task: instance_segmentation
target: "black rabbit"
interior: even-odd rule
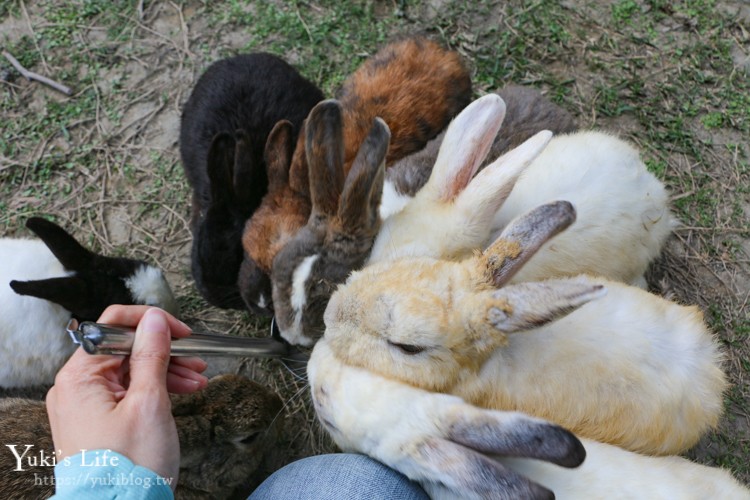
[[[193,189],[191,228],[193,234],[192,255],[192,273],[199,291],[208,302],[218,307],[245,309],[236,281],[243,256],[241,237],[245,222],[254,212],[267,190],[267,176],[263,153],[269,133],[279,120],[289,120],[294,128],[292,137],[296,138],[302,122],[314,105],[324,98],[322,92],[290,65],[278,57],[267,53],[250,53],[220,60],[212,64],[199,79],[183,109],[180,136],[180,152],[186,176]]]

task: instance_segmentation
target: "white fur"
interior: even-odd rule
[[[20,387],[53,383],[55,374],[76,348],[65,329],[71,313],[59,305],[39,298],[19,295],[12,290],[9,284],[12,280],[33,280],[67,276],[71,274],[65,270],[44,243],[38,240],[14,239],[5,238],[0,240],[0,308],[0,387]]]
[[[592,131],[554,137],[545,148],[545,136],[539,134],[482,170],[455,200],[443,200],[437,195],[453,180],[454,170],[467,168],[467,162],[453,156],[466,153],[458,149],[454,135],[449,129],[429,181],[402,210],[385,220],[374,244],[369,263],[390,260],[406,256],[425,256],[459,259],[493,242],[505,226],[514,218],[547,202],[559,200],[571,201],[576,210],[577,218],[573,225],[542,247],[514,278],[514,283],[556,277],[592,274],[644,287],[644,273],[651,261],[659,254],[675,223],[668,207],[668,197],[665,188],[646,168],[635,149],[624,141],[605,133]]]
[[[644,274],[648,265],[660,252],[674,225],[674,220],[668,209],[668,196],[663,184],[650,173],[639,157],[639,152],[628,143],[606,133],[589,131],[554,137],[549,144],[522,174],[495,217],[493,224],[495,229],[487,243],[492,242],[512,219],[540,205],[557,200],[566,200],[574,204],[578,219],[566,230],[549,242],[523,266],[511,282],[533,281],[554,277],[593,274],[640,286],[645,286]]]
[[[126,286],[130,292],[133,299],[134,303],[156,306],[160,307],[173,315],[178,316],[179,312],[179,307],[169,286],[160,269],[153,266],[144,264],[136,270],[134,274],[125,280]]]
[[[394,214],[399,212],[409,203],[412,198],[409,196],[398,192],[391,180],[385,179],[381,202],[379,209],[379,214],[381,219],[384,220]]]
[[[471,492],[447,488],[460,482],[451,477],[451,464],[430,462],[430,457],[417,452],[426,440],[445,438],[445,424],[455,420],[455,414],[485,412],[485,417],[501,421],[505,425],[524,422],[524,417],[520,414],[476,409],[454,396],[424,391],[339,362],[325,337],[317,343],[308,365],[308,374],[316,411],[322,423],[342,450],[367,454],[421,483],[433,498],[477,498]],[[749,499],[750,493],[725,471],[696,464],[679,457],[647,457],[612,446],[588,440],[582,440],[587,453],[584,463],[577,468],[567,469],[538,460],[493,457],[506,466],[547,487],[561,500],[598,499],[629,499],[642,498],[672,500]]]
[[[292,293],[290,299],[290,304],[294,310],[295,314],[295,318],[292,328],[288,330],[279,332],[283,338],[294,345],[312,345],[313,340],[304,335],[302,329],[302,323],[303,312],[306,301],[305,285],[311,274],[314,263],[319,259],[320,255],[317,254],[306,257],[293,272],[292,281]]]

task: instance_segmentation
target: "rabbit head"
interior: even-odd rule
[[[69,276],[27,281],[11,281],[10,286],[17,294],[33,296],[59,304],[80,320],[96,320],[110,304],[140,304],[158,306],[174,315],[179,316],[179,307],[161,270],[140,260],[102,256],[87,250],[61,227],[43,218],[33,217],[28,220],[26,225],[43,241],[65,269],[73,273]]]
[[[419,150],[442,130],[445,126],[470,100],[471,84],[469,73],[457,53],[445,50],[437,44],[423,38],[410,38],[387,45],[365,61],[346,81],[338,94],[342,109],[343,133],[343,174],[345,179],[376,117],[382,118],[391,130],[391,142],[386,158],[386,165]],[[257,212],[246,224],[243,241],[246,259],[251,261],[252,275],[259,279],[259,273],[270,274],[275,255],[307,221],[311,208],[305,135],[301,133],[279,190],[274,194],[269,191]],[[243,292],[247,301],[252,294]]]
[[[574,210],[568,202],[558,202],[543,206],[525,215],[484,252],[459,262],[429,258],[408,258],[372,265],[354,273],[332,296],[325,314],[325,337],[333,352],[345,363],[365,368],[431,391],[448,391],[464,369],[477,370],[495,349],[506,344],[509,334],[537,327],[563,316],[603,293],[601,285],[566,281],[522,284],[500,288],[543,243],[574,221]]]
[[[343,173],[342,122],[341,107],[337,101],[331,100],[318,105],[308,118],[306,143],[312,210],[308,223],[296,234],[276,256],[273,263],[272,280],[275,315],[281,336],[292,344],[312,345],[323,333],[323,314],[329,298],[338,284],[343,282],[352,270],[359,268],[364,263],[380,225],[378,214],[384,176],[384,163],[390,135],[386,123],[376,117],[346,178]]]
[[[242,376],[230,374],[213,377],[205,390],[193,394],[172,396],[172,412],[175,418],[180,444],[180,479],[178,484],[182,496],[189,491],[199,498],[225,498],[238,489],[245,495],[263,479],[262,462],[272,450],[282,421],[281,415],[282,403],[278,396],[264,387]]]
[[[493,93],[473,101],[450,123],[428,182],[402,210],[385,220],[373,246],[369,263],[395,259],[404,256],[432,256],[444,258],[461,258],[474,249],[483,247],[490,234],[494,215],[510,192],[518,176],[542,150],[552,137],[549,131],[539,132],[521,145],[502,156],[475,176],[477,170],[487,154],[503,120],[505,105],[502,99]]]

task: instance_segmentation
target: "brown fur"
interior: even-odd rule
[[[391,144],[386,161],[387,165],[420,149],[441,131],[454,116],[469,103],[471,95],[471,83],[468,71],[457,53],[445,50],[435,43],[423,38],[412,38],[389,44],[364,63],[344,84],[338,94],[343,109],[344,179],[360,147],[369,131],[376,116],[382,118],[391,130]],[[246,225],[243,243],[245,252],[265,273],[270,273],[273,257],[305,223],[310,213],[308,166],[305,151],[305,132],[300,133],[291,162],[287,185],[278,189],[270,189],[260,207]]]
[[[180,475],[175,498],[225,498],[238,491],[245,495],[263,479],[257,473],[266,473],[262,467],[263,459],[275,441],[275,426],[281,407],[281,400],[265,388],[245,378],[235,375],[226,375],[212,378],[206,390],[190,395],[172,396],[172,410],[177,426],[181,452]],[[44,401],[16,398],[0,399],[0,441],[3,446],[0,452],[0,498],[9,499],[47,498],[54,493],[54,469],[39,463],[35,466],[24,466],[25,471],[16,471],[16,458],[6,445],[14,443],[19,454],[23,454],[26,444],[35,445],[23,459],[33,456],[39,457],[41,450],[50,458],[53,451],[51,432]]]

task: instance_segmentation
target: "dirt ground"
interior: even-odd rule
[[[220,310],[207,305],[195,291],[189,269],[189,189],[180,165],[177,147],[181,108],[197,78],[208,64],[221,57],[248,50],[271,50],[285,57],[329,94],[355,66],[393,35],[422,31],[460,51],[472,69],[477,96],[511,81],[540,88],[575,115],[583,127],[610,130],[636,143],[650,168],[668,185],[680,225],[648,275],[651,290],[684,304],[698,304],[725,348],[732,387],[726,396],[726,414],[717,430],[706,436],[688,456],[704,463],[729,467],[747,484],[750,480],[750,400],[747,383],[750,361],[748,302],[750,298],[750,123],[750,99],[742,96],[750,70],[750,1],[683,2],[671,7],[663,2],[567,0],[548,9],[544,2],[476,2],[477,7],[449,0],[352,2],[367,13],[365,28],[333,2],[226,2],[226,8],[199,1],[114,2],[111,13],[93,1],[71,2],[79,12],[70,13],[53,1],[29,1],[0,5],[0,43],[30,69],[74,87],[70,97],[19,76],[3,59],[0,66],[0,235],[29,236],[22,225],[30,215],[49,214],[98,252],[146,259],[163,267],[181,305],[184,320],[196,329],[265,337],[269,324],[246,313]],[[239,371],[275,388],[285,398],[286,431],[271,461],[270,468],[312,453],[334,449],[328,439],[316,429],[303,375],[288,371],[276,361],[215,360],[212,372]],[[369,38],[356,38],[356,30],[367,31]],[[711,51],[712,44],[721,42],[722,50]]]

